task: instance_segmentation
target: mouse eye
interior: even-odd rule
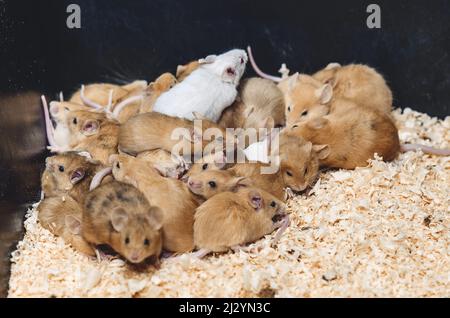
[[[306,110],[302,112],[301,116],[304,117],[302,116],[307,116],[308,114],[308,110]]]
[[[291,106],[287,106],[289,107],[287,109],[289,113],[291,110]]]
[[[68,107],[64,107],[65,110],[68,111],[69,111],[69,108]]]
[[[243,64],[244,62],[244,60],[241,56],[240,61],[240,63]]]
[[[64,166],[60,165],[58,168],[58,169],[60,172],[64,172],[65,170]]]
[[[289,171],[286,171],[286,174],[291,177],[294,175]]]
[[[126,237],[125,240],[125,244],[127,244],[127,246],[130,242],[130,241],[129,237]]]
[[[150,244],[150,243],[149,239],[145,239],[144,241],[144,245],[149,246]]]
[[[292,128],[298,128],[298,125],[293,125]]]
[[[202,169],[202,170],[206,170],[208,168],[208,164],[207,163],[203,164]]]
[[[72,123],[76,125],[78,123],[77,118],[74,118],[72,122],[74,122]]]
[[[305,176],[308,172],[308,168],[306,166],[304,170],[304,174]]]
[[[119,169],[120,169],[120,162],[117,162],[116,164],[116,168]]]
[[[217,186],[216,183],[217,182],[211,181],[208,183],[211,188],[215,188]]]
[[[270,205],[272,208],[275,208],[277,204],[276,203],[275,201],[272,201]]]

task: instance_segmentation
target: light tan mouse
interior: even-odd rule
[[[98,160],[107,166],[109,155],[118,153],[118,145],[119,123],[114,120],[108,119],[105,114],[101,113],[84,111],[75,111],[68,113],[65,124],[69,131],[69,143],[67,148],[70,150],[81,151],[86,151],[91,155],[93,159]]]
[[[190,192],[185,184],[179,180],[162,177],[150,163],[124,154],[110,157],[113,165],[113,174],[116,180],[131,184],[138,188],[146,197],[152,205],[160,208],[163,213],[163,225],[162,229],[163,237],[163,246],[165,250],[177,253],[181,253],[190,251],[194,248],[193,241],[193,219],[195,210],[198,204],[195,198]]]
[[[85,240],[96,245],[107,244],[130,262],[137,264],[142,262],[152,256],[158,260],[162,247],[161,227],[162,211],[157,207],[151,206],[146,198],[139,190],[132,186],[121,182],[114,181],[101,186],[90,192],[86,199],[82,221],[82,235]]]
[[[120,127],[119,140],[119,149],[126,153],[134,155],[148,150],[161,149],[171,152],[178,146],[179,153],[175,154],[182,155],[185,151],[189,151],[193,154],[203,151],[206,146],[212,142],[204,133],[208,129],[211,133],[210,139],[214,140],[227,142],[227,138],[225,130],[220,126],[208,120],[196,121],[196,123],[201,123],[201,127],[196,128],[194,122],[188,120],[170,116],[155,112],[138,115],[132,118]],[[216,136],[222,137],[215,140]],[[235,141],[233,136],[233,145]]]
[[[282,226],[288,219],[285,209],[285,204],[272,195],[260,189],[254,188],[240,188],[236,193],[225,192],[218,194],[207,201],[197,208],[195,215],[194,232],[194,238],[195,246],[201,250],[201,254],[204,255],[210,252],[225,252],[231,248],[253,242],[274,231]]]
[[[46,159],[46,167],[41,178],[41,183],[45,198],[57,196],[58,197],[65,197],[69,196],[76,200],[78,203],[82,204],[89,190],[89,186],[94,175],[104,167],[101,163],[87,158],[78,154],[70,152],[53,156]],[[109,181],[106,178],[104,182]]]
[[[82,205],[81,205],[69,196],[64,197],[64,199],[60,197],[52,197],[46,198],[40,202],[37,208],[39,221],[41,225],[55,235],[62,237],[65,242],[71,245],[76,250],[80,252],[91,256],[95,256],[94,248],[81,236],[82,216]]]
[[[320,163],[328,167],[338,168],[353,169],[359,166],[366,166],[375,153],[383,157],[384,160],[389,161],[395,158],[400,148],[398,133],[397,129],[389,116],[384,113],[367,108],[359,106],[348,100],[342,99],[337,99],[333,102],[335,110],[328,115],[321,117],[312,119],[294,124],[289,128],[293,133],[306,139],[317,145],[324,145],[323,154]]]
[[[361,64],[352,64],[341,66],[336,63],[331,63],[325,68],[311,75],[324,84],[330,84],[333,88],[334,95],[339,98],[344,98],[349,99],[359,105],[361,105],[389,114],[391,113],[393,99],[391,91],[382,75],[377,72],[374,68]]]
[[[255,77],[244,80],[240,85],[238,99],[229,107],[225,109],[218,123],[226,128],[270,128],[285,126],[285,116],[284,112],[285,108],[283,95],[281,91],[272,81],[265,79]]]

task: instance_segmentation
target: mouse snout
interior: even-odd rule
[[[140,252],[138,251],[133,251],[130,255],[129,260],[134,263],[139,263],[141,261],[140,256]]]
[[[201,182],[196,181],[191,178],[189,178],[188,181],[188,185],[190,188],[197,189],[201,188]]]

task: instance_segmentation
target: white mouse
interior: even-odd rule
[[[193,111],[215,122],[219,120],[223,110],[234,102],[237,96],[237,87],[244,72],[248,58],[245,50],[234,49],[220,55],[211,55],[205,58],[199,60],[200,66],[181,82],[168,91],[162,94],[156,101],[153,111],[176,117],[184,118],[190,120],[194,120]]]

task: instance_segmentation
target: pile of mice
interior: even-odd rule
[[[25,222],[26,234],[13,253],[9,296],[104,297],[273,297],[368,296],[449,296],[448,262],[450,166],[448,151],[435,149],[448,147],[450,139],[450,117],[442,121],[408,109],[391,112],[392,96],[382,77],[372,69],[361,65],[342,66],[333,63],[313,76],[295,74],[281,78],[266,75],[253,66],[264,77],[245,80],[236,91],[248,57],[243,50],[234,50],[219,56],[210,56],[178,68],[176,77],[165,74],[149,86],[137,81],[121,88],[106,84],[95,84],[84,87],[68,101],[50,102],[50,112],[57,128],[48,120],[47,130],[52,151],[60,153],[48,159],[42,179],[44,199],[29,211]],[[271,128],[287,125],[280,133],[270,133],[260,142],[248,145],[242,150],[248,160],[257,160],[262,147],[279,166],[278,173],[264,176],[259,171],[271,162],[232,164],[222,151],[213,151],[191,166],[186,163],[184,153],[177,157],[169,153],[175,145],[169,138],[173,128],[184,127],[188,133],[181,140],[190,146],[200,144],[201,151],[206,148],[192,119],[201,119],[204,128]],[[106,243],[123,257],[107,255],[94,247]],[[189,90],[200,87],[206,92],[207,103]],[[219,74],[219,84],[211,77],[205,83],[205,71]],[[157,262],[161,250],[174,253]],[[319,171],[319,166],[349,169]],[[278,138],[279,157],[275,157],[274,144]],[[116,90],[124,89],[124,94],[117,99]],[[374,104],[363,103],[363,95]],[[233,89],[217,86],[225,83]],[[413,145],[412,141],[428,145]]]

